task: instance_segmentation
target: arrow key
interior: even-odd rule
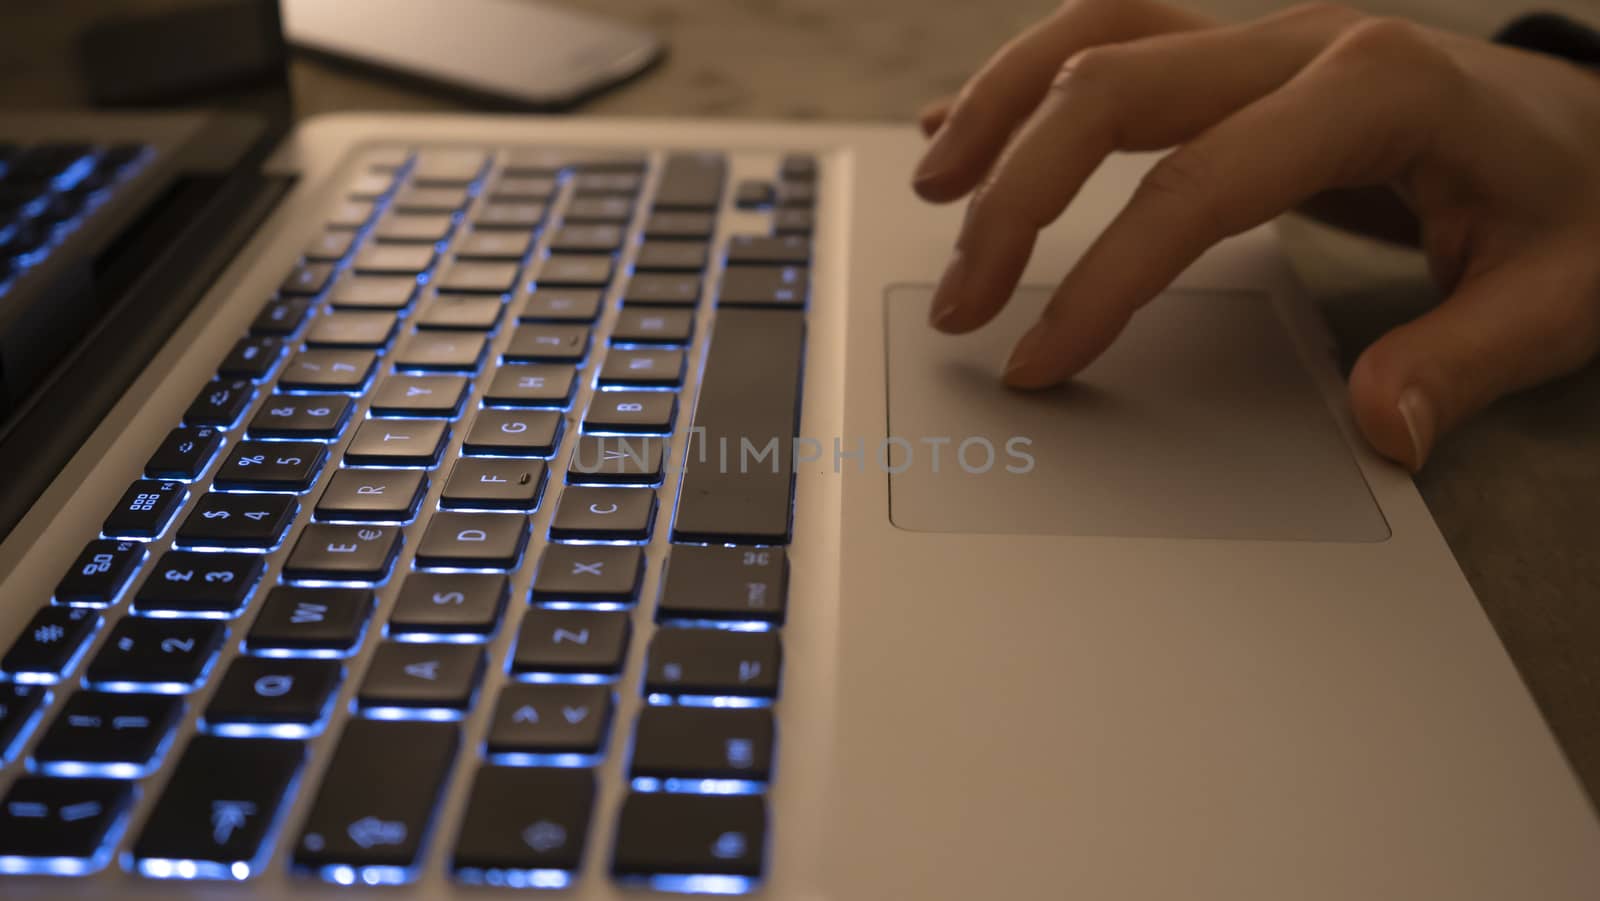
[[[549,754],[596,754],[604,744],[612,712],[612,696],[609,686],[578,684],[527,684],[513,683],[506,686],[499,696],[487,737],[487,750],[490,755]]]
[[[483,650],[473,645],[385,642],[379,646],[373,656],[358,694],[358,702],[364,708],[414,708],[464,710],[470,705],[485,666]]]

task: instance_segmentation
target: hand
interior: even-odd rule
[[[1058,217],[1109,153],[1176,148],[1153,167],[1129,201],[1058,286],[1045,312],[1014,350],[1003,378],[1020,389],[1053,386],[1073,376],[1101,354],[1136,313],[1212,245],[1333,190],[1375,188],[1391,190],[1416,216],[1431,271],[1448,298],[1433,310],[1381,337],[1362,354],[1348,378],[1351,401],[1360,428],[1378,452],[1417,470],[1440,436],[1499,396],[1581,368],[1600,348],[1600,77],[1563,61],[1334,6],[1313,4],[1246,24],[1224,26],[1152,0],[1075,0],[1001,49],[952,102],[924,113],[924,127],[935,135],[915,174],[915,190],[928,201],[947,202],[972,192],[969,210],[931,311],[934,326],[951,333],[971,331],[994,317],[1016,288],[1039,230]]]

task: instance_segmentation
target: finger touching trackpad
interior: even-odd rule
[[[1111,350],[1069,385],[1046,392],[1018,392],[1001,386],[997,375],[1012,345],[1033,321],[1050,293],[1044,288],[1022,288],[997,320],[974,334],[951,338],[926,325],[931,286],[899,284],[887,292],[890,514],[894,525],[911,531],[1271,540],[1382,541],[1390,534],[1345,440],[1267,296],[1249,292],[1169,292],[1139,313]]]

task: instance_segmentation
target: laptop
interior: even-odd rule
[[[286,119],[283,48],[271,2],[191,4],[71,3],[5,14],[6,55],[33,85],[1,119],[6,413],[0,455],[7,473],[0,564],[0,894],[8,899],[511,898],[539,889],[576,900],[743,893],[782,901],[1033,899],[1592,899],[1600,887],[1600,824],[1406,475],[1365,449],[1350,421],[1329,340],[1267,227],[1218,246],[1145,311],[1106,357],[1061,391],[1019,395],[998,386],[999,366],[1055,282],[1125,199],[1151,159],[1113,159],[1041,242],[1022,287],[1000,320],[971,337],[937,336],[924,320],[961,211],[921,205],[906,186],[921,143],[910,126],[379,114]]]

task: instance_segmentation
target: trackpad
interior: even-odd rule
[[[912,531],[1276,540],[1382,541],[1390,532],[1339,430],[1267,296],[1248,292],[1169,292],[1138,314],[1112,349],[1070,385],[1047,392],[1016,392],[999,385],[997,374],[1011,348],[1049,298],[1047,288],[1021,288],[999,319],[972,335],[950,338],[926,325],[931,286],[901,285],[888,290],[887,305],[891,521]]]

